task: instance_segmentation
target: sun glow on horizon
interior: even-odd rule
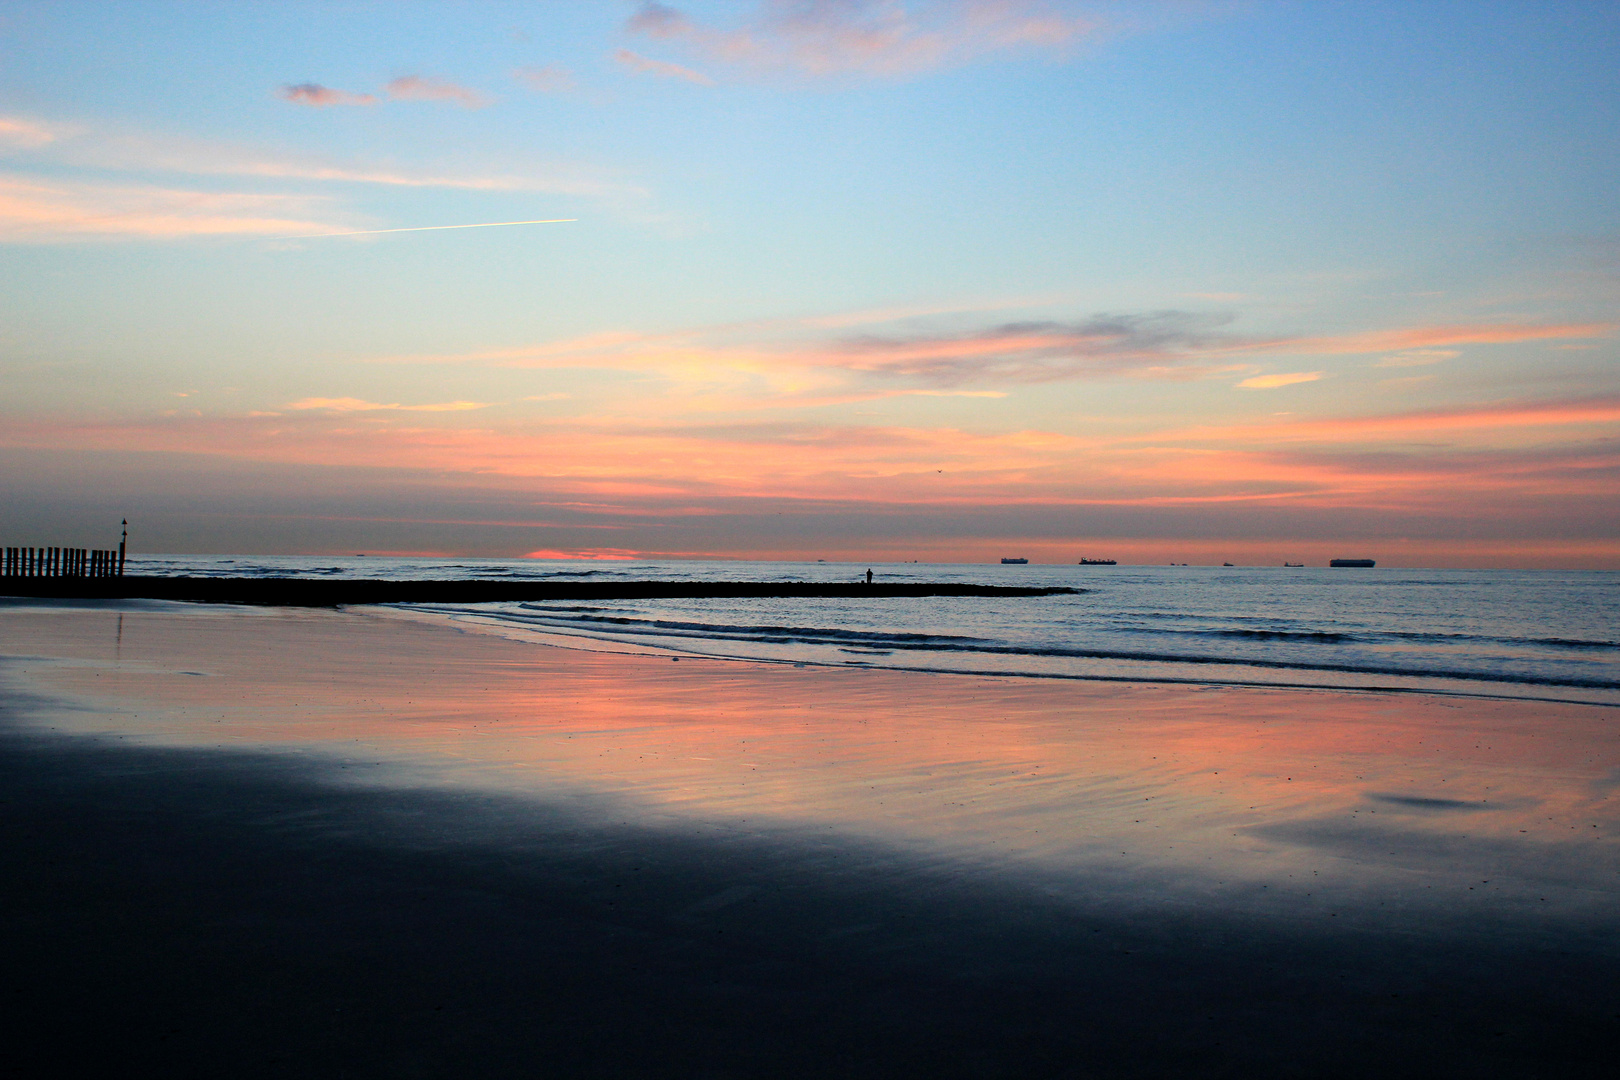
[[[1392,60],[1394,44],[1339,9],[1224,9],[1180,25],[1105,26],[1077,3],[920,5],[885,23],[861,5],[818,5],[814,17],[653,5],[630,13],[566,5],[525,10],[521,35],[486,12],[335,12],[329,48],[313,59],[294,11],[118,9],[89,24],[66,7],[41,13],[8,76],[18,93],[0,104],[0,245],[18,268],[0,357],[9,378],[0,431],[13,501],[48,524],[108,513],[138,492],[166,546],[462,551],[503,556],[629,558],[648,553],[977,559],[1005,542],[1057,557],[1070,538],[1112,538],[1148,558],[1239,543],[1256,558],[1356,535],[1422,557],[1620,566],[1620,547],[1601,509],[1620,500],[1620,328],[1608,179],[1620,157],[1614,95],[1581,74],[1613,68],[1612,40],[1592,8],[1557,3],[1558,19],[1510,10],[1491,34],[1450,9],[1403,14],[1402,27],[1447,81],[1443,96]],[[1506,71],[1547,107],[1534,122],[1521,114],[1490,71]],[[432,71],[410,65],[427,38],[439,43]]]

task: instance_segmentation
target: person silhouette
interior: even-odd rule
[[[865,576],[866,578],[866,583],[869,585],[873,582],[873,571],[869,568],[866,572]]]

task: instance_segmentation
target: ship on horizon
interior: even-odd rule
[[[1349,559],[1338,558],[1330,560],[1329,566],[1340,568],[1372,568],[1376,566],[1376,561],[1371,559]]]
[[[1004,557],[999,560],[1003,564],[1016,564],[1020,565],[1027,564],[1029,559],[1021,557]]]
[[[1094,559],[1081,557],[1077,565],[1109,565],[1107,566],[1118,565],[1115,559]]]

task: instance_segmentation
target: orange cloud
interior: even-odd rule
[[[27,149],[37,148],[56,141],[60,136],[59,130],[53,127],[19,118],[0,116],[0,144]]]
[[[613,547],[597,546],[589,533],[548,532],[536,555],[564,558],[666,552],[776,555],[895,552],[896,557],[977,557],[964,535],[1014,536],[1020,520],[1047,522],[1044,542],[1019,553],[1057,552],[1088,528],[1195,529],[1197,535],[1325,535],[1350,520],[1422,535],[1524,536],[1571,541],[1591,538],[1602,508],[1620,500],[1620,443],[1586,427],[1542,427],[1534,446],[1503,446],[1502,431],[1480,427],[1482,445],[1447,445],[1430,433],[1414,438],[1353,429],[1390,418],[1346,417],[1331,425],[1264,425],[1119,438],[1033,430],[988,432],[959,428],[768,422],[674,424],[609,418],[536,418],[526,415],[316,407],[271,416],[174,414],[113,425],[30,415],[0,423],[0,445],[110,454],[121,462],[145,452],[214,459],[229,470],[249,461],[273,465],[284,483],[286,465],[344,477],[346,486],[385,485],[413,475],[418,488],[392,517],[417,521],[521,521],[541,506],[552,508],[556,529],[614,528]],[[1526,402],[1451,417],[1453,423],[1612,421],[1620,416],[1620,400],[1601,402]],[[507,515],[458,513],[468,492],[502,492]],[[777,512],[798,513],[815,537],[783,541]],[[1434,420],[1432,413],[1398,418],[1413,430]],[[1119,554],[1121,547],[1089,544],[1078,549]]]
[[[1324,371],[1283,373],[1251,377],[1236,383],[1237,387],[1255,389],[1271,389],[1319,380],[1323,377]]]
[[[1329,337],[1283,339],[1270,343],[1267,348],[1317,355],[1393,352],[1468,344],[1507,344],[1528,341],[1612,336],[1618,326],[1612,323],[1530,324],[1503,324],[1499,323],[1426,326]]]
[[[449,426],[425,427],[395,421],[424,412],[328,398],[304,410],[280,416],[172,417],[122,425],[13,424],[10,441],[212,453],[262,460],[398,468],[543,481],[554,491],[641,498],[662,494],[689,497],[871,498],[880,502],[950,505],[996,502],[1046,502],[1125,506],[1167,506],[1245,502],[1308,504],[1413,502],[1475,490],[1614,492],[1619,455],[1610,447],[1526,451],[1429,448],[1396,454],[1283,452],[1282,444],[1330,446],[1355,424],[1367,428],[1392,418],[1354,418],[1327,425],[1162,433],[1148,439],[1085,438],[1040,431],[985,433],[956,429],[781,423],[675,425],[616,421],[509,421],[477,428],[454,426],[455,409],[437,412]],[[1538,423],[1620,417],[1620,402],[1604,410],[1542,405],[1468,416],[1474,424],[1533,417]],[[1414,427],[1434,420],[1428,414],[1403,418]]]
[[[96,239],[172,239],[203,236],[282,235],[293,231],[328,230],[342,227],[303,216],[320,201],[306,197],[218,192],[152,187],[132,187],[54,182],[0,175],[0,242],[42,243]]]
[[[1442,431],[1463,432],[1532,427],[1614,423],[1620,420],[1620,399],[1598,398],[1568,401],[1516,402],[1454,409],[1435,409],[1385,415],[1330,418],[1285,423],[1188,429],[1180,435],[1203,439],[1331,442],[1359,436],[1431,434]]]
[[[1373,366],[1381,368],[1391,368],[1421,366],[1437,364],[1461,355],[1457,349],[1415,349],[1406,351],[1379,361]],[[1555,346],[1555,348],[1562,348],[1566,346]]]

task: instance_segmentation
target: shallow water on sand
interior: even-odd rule
[[[1140,904],[1204,905],[1314,921],[1536,932],[1551,926],[1610,927],[1620,909],[1620,730],[1609,707],[1329,691],[1103,684],[598,654],[456,632],[380,608],[377,616],[175,606],[141,612],[11,609],[4,621],[3,652],[52,658],[10,661],[13,677],[81,703],[50,714],[55,730],[166,745],[270,748],[339,758],[357,783],[453,788],[563,801],[602,820],[658,821],[674,829],[878,842],[928,863],[1018,877],[1053,891]]]
[[[1397,689],[1620,704],[1620,573],[1489,570],[890,564],[872,567],[879,580],[1063,586],[1086,590],[1079,595],[1029,598],[647,600],[604,603],[513,603],[438,607],[445,614],[543,638],[562,636],[642,649],[808,663],[1143,681]],[[442,578],[495,577],[567,581],[661,580],[848,581],[863,578],[866,566],[833,563],[460,561],[176,556],[147,558],[131,564],[132,572],[203,575]]]

